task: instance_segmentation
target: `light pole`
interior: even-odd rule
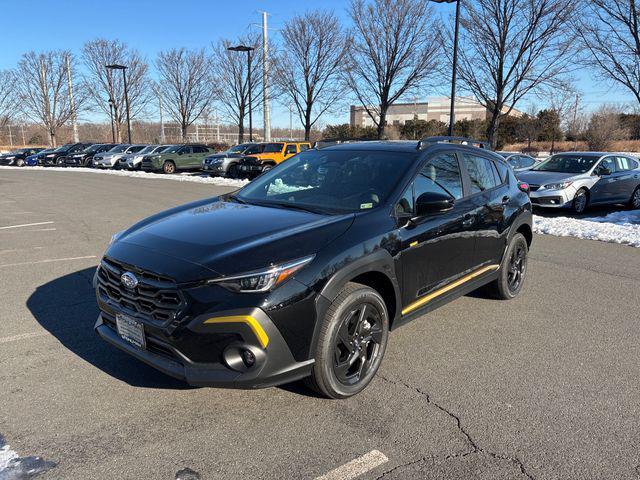
[[[439,3],[456,3],[455,25],[454,36],[453,61],[450,104],[450,113],[448,133],[449,136],[453,136],[453,132],[455,121],[455,105],[456,83],[457,64],[459,31],[460,15],[460,7],[462,0],[431,0],[432,2]]]
[[[112,99],[109,99],[108,103],[109,103],[110,116],[111,126],[112,138],[112,142],[114,143],[116,142],[115,137],[114,119],[113,112],[113,107],[114,103]]]
[[[123,78],[125,99],[127,120],[128,136],[128,143],[130,144],[132,143],[131,132],[130,117],[130,113],[128,95],[127,83],[126,76],[126,72],[127,66],[116,64],[106,65],[106,69],[117,70],[121,70],[123,73]]]
[[[247,52],[247,76],[249,104],[248,106],[249,110],[249,141],[252,142],[253,141],[252,130],[252,95],[251,72],[251,53],[254,49],[254,47],[243,45],[240,45],[232,47],[228,47],[227,50],[232,51],[242,51]]]

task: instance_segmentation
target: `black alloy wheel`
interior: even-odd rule
[[[522,244],[522,242],[518,242],[511,252],[508,265],[507,278],[508,285],[510,292],[517,293],[520,289],[522,285],[526,271],[526,248],[527,250],[526,244]]]
[[[346,385],[355,384],[365,377],[374,363],[379,351],[383,337],[383,329],[380,315],[375,306],[368,303],[361,303],[347,313],[343,318],[335,340],[335,355],[333,369],[338,380]]]
[[[505,253],[496,279],[487,286],[489,294],[494,298],[505,300],[513,299],[520,293],[526,278],[528,254],[529,249],[528,244],[524,236],[520,233],[516,233],[512,238]]]
[[[365,285],[350,282],[346,284],[331,304],[321,324],[311,377],[306,380],[307,384],[325,397],[334,399],[350,397],[362,391],[373,379],[380,365],[386,349],[389,330],[389,319],[386,305],[383,299],[377,291]]]

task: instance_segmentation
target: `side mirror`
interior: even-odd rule
[[[430,214],[444,212],[450,210],[454,207],[455,199],[451,196],[445,193],[429,192],[425,192],[416,199],[415,209],[416,217],[421,217]]]
[[[603,176],[611,175],[611,173],[612,173],[610,169],[605,167],[600,167],[597,172],[598,175]]]

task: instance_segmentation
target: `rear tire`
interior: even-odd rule
[[[163,173],[167,174],[171,174],[175,173],[176,169],[176,168],[175,164],[171,161],[165,161],[163,164],[162,169]]]
[[[227,173],[228,178],[237,179],[239,176],[239,171],[238,166],[237,164],[233,164],[229,166]]]
[[[322,321],[311,377],[305,380],[309,386],[327,398],[337,399],[350,397],[362,391],[371,381],[379,368],[386,349],[389,329],[389,318],[384,300],[376,291],[364,285],[348,282],[332,303]]]
[[[587,210],[589,202],[589,194],[587,190],[582,188],[577,191],[574,197],[572,204],[572,208],[575,214],[582,214]]]
[[[640,209],[640,186],[638,186],[634,191],[629,202],[629,207],[632,209]]]
[[[269,164],[265,164],[262,169],[262,173],[265,173],[273,168],[273,165]]]
[[[528,250],[528,245],[524,236],[520,233],[516,233],[511,240],[507,249],[498,273],[498,278],[487,286],[490,294],[493,298],[504,300],[509,300],[515,298],[520,292],[524,284],[527,270]]]

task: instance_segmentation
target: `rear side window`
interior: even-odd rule
[[[310,145],[308,144],[301,144],[299,145],[300,151],[304,151],[309,149],[310,147]]]
[[[520,156],[520,162],[521,168],[527,168],[533,166],[535,162],[535,160],[529,157],[525,156]]]
[[[463,194],[460,170],[456,155],[452,153],[448,153],[438,155],[428,162],[417,177],[415,183],[415,198],[419,197],[423,193],[430,192],[445,193],[450,195],[456,199],[461,199]]]
[[[617,157],[616,162],[617,167],[617,171],[631,170],[637,168],[638,164],[633,160],[629,158],[625,157]]]
[[[471,194],[479,193],[492,188],[496,186],[500,183],[497,178],[497,173],[492,165],[493,162],[483,157],[468,154],[464,153],[464,159],[471,182]]]
[[[507,181],[509,172],[509,168],[506,164],[502,162],[496,161],[494,164],[497,170],[502,183],[508,182]]]
[[[286,146],[285,154],[293,154],[297,153],[297,149],[295,144],[290,144]]]

